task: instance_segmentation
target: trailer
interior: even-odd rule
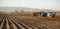
[[[41,16],[48,17],[55,17],[56,16],[56,12],[43,12],[45,11],[41,12]]]

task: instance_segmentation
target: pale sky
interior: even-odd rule
[[[51,9],[60,10],[60,0],[0,0],[0,7],[6,7],[4,6],[15,7],[24,7],[33,8],[46,9]]]

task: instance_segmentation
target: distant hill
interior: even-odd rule
[[[0,7],[0,11],[15,11],[15,10],[19,11],[23,10],[25,12],[29,12],[36,11],[40,10],[36,8],[32,8],[20,7]]]
[[[0,11],[12,12],[14,12],[16,9],[19,13],[20,12],[23,10],[25,12],[35,12],[46,11],[55,11],[57,10],[48,9],[44,9],[32,8],[20,7],[0,7]]]

